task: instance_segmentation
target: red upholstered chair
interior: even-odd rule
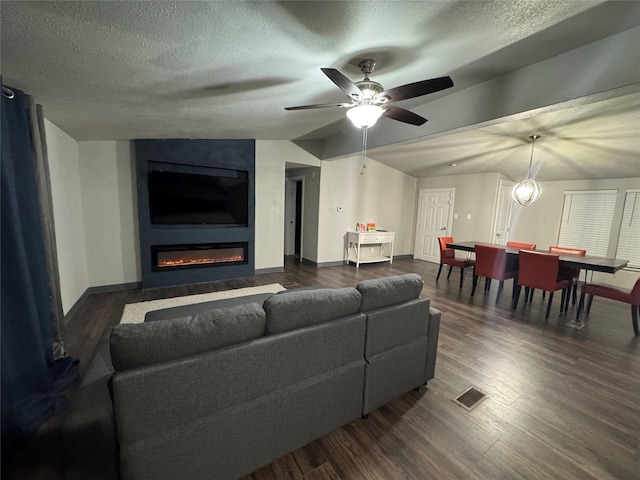
[[[580,268],[575,268],[565,267],[561,265],[559,269],[559,276],[568,279],[572,282],[572,304],[575,305],[577,296],[577,289],[580,273]],[[554,246],[549,246],[549,253],[576,255],[581,256],[586,256],[586,250],[566,247]]]
[[[535,250],[537,246],[536,244],[527,243],[515,242],[508,241],[507,244],[508,247],[512,247],[527,250]]]
[[[481,245],[475,244],[475,253],[476,257],[474,270],[473,285],[471,296],[474,296],[478,281],[478,277],[485,277],[485,292],[489,290],[491,279],[495,279],[500,281],[496,301],[496,305],[499,301],[504,284],[504,280],[517,277],[517,268],[508,265],[505,248],[493,246]]]
[[[521,286],[525,286],[525,299],[528,297],[530,289],[539,289],[550,292],[545,318],[548,319],[554,292],[558,290],[562,290],[562,299],[560,309],[561,312],[566,311],[568,300],[568,291],[570,284],[570,280],[558,278],[559,264],[559,255],[547,253],[522,250],[519,253],[519,258],[518,287],[514,296],[513,305],[514,310],[517,306]]]
[[[640,279],[639,277],[634,286],[631,290],[603,284],[587,283],[582,285],[581,295],[576,318],[580,319],[584,303],[585,295],[589,295],[586,312],[586,314],[589,314],[594,296],[598,296],[631,304],[632,322],[635,336],[640,335],[638,324],[638,316],[640,309]]]
[[[447,243],[453,243],[453,237],[439,237],[440,255],[440,265],[437,276],[436,281],[438,281],[443,265],[449,265],[449,269],[447,279],[449,279],[453,266],[460,267],[461,271],[460,276],[460,289],[463,285],[464,275],[464,268],[473,266],[475,263],[473,260],[467,259],[466,260],[456,259],[455,254],[455,250],[446,247]]]

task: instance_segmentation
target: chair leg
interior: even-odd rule
[[[521,286],[516,283],[514,285],[512,297],[512,309],[516,309],[519,299],[521,288]]]
[[[453,266],[451,265],[450,264],[447,277],[447,281],[449,279],[452,271]]]
[[[553,292],[549,292],[549,298],[545,316],[545,319],[548,319],[553,298]]]
[[[577,289],[578,285],[577,281],[573,284],[572,293],[572,305],[574,306],[576,305],[577,293]]]
[[[525,287],[524,304],[528,303],[529,299],[530,291],[531,290],[530,287]]]
[[[632,322],[635,336],[639,336],[638,316],[640,308],[640,305],[633,305],[631,306],[632,318]]]
[[[564,307],[566,299],[567,292],[566,288],[564,289],[562,289],[561,297],[560,312],[561,313],[564,311]]]
[[[498,304],[504,286],[504,282],[502,279],[499,283],[499,285],[495,303]]]
[[[546,291],[543,290],[542,295],[542,296],[543,301],[546,297]]]
[[[532,302],[533,297],[535,289],[533,288],[532,287],[530,291],[529,302]],[[544,294],[544,291],[543,292]]]
[[[488,292],[490,290],[491,286],[491,279],[487,277],[485,280],[485,292]]]
[[[566,294],[564,306],[564,312],[566,313],[568,310],[569,302],[571,295],[571,286],[570,286],[566,288]]]
[[[464,267],[461,267],[460,276],[460,290],[463,286],[464,276]]]
[[[473,276],[472,285],[472,290],[471,295],[473,298],[477,285],[478,281],[478,277],[474,272]]]
[[[441,263],[439,267],[437,276],[436,278],[436,282],[438,281],[444,264]]]

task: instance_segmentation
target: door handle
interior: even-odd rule
[[[446,231],[447,228],[445,227],[443,227],[439,230],[444,231]]]
[[[502,237],[502,234],[501,233],[497,233],[496,236],[497,237]]]

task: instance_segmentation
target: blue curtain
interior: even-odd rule
[[[0,294],[1,342],[1,417],[3,470],[6,466],[5,459],[34,434],[47,418],[63,409],[69,403],[63,392],[77,377],[77,360],[69,357],[54,360],[52,347],[54,338],[57,333],[52,313],[40,208],[32,147],[27,96],[13,88],[14,98],[10,99],[2,94],[0,196],[1,219]]]

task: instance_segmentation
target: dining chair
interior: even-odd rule
[[[568,303],[568,291],[570,284],[570,280],[559,278],[558,274],[559,270],[559,255],[549,253],[520,250],[519,255],[519,267],[516,290],[514,294],[513,307],[515,309],[518,303],[521,287],[525,286],[525,301],[531,289],[539,289],[549,292],[549,298],[545,315],[545,319],[549,317],[554,292],[558,290],[562,290],[562,299],[560,307],[560,312],[566,311]]]
[[[560,265],[559,272],[560,277],[569,279],[572,283],[572,305],[576,305],[578,283],[580,274],[580,268],[575,268],[567,267]],[[550,246],[549,249],[550,253],[575,255],[582,256],[586,256],[586,249],[581,249],[557,246]],[[543,293],[543,299],[544,297],[544,291]]]
[[[491,279],[495,279],[500,281],[496,299],[496,304],[498,303],[503,289],[505,280],[516,277],[518,273],[517,268],[507,262],[506,250],[502,247],[475,244],[475,254],[476,258],[475,263],[471,296],[474,296],[478,281],[478,277],[485,277],[485,292],[490,291]]]
[[[514,242],[508,241],[506,245],[506,246],[511,247],[528,250],[535,250],[537,246],[536,244],[528,243]]]
[[[532,243],[525,243],[521,242],[507,241],[506,246],[509,247],[528,250],[535,250],[537,247],[537,245]],[[528,297],[525,297],[525,303],[526,303],[532,299],[533,295],[534,289],[531,289]]]
[[[463,285],[464,275],[464,269],[475,265],[475,261],[470,259],[463,260],[455,258],[455,250],[447,247],[447,243],[453,243],[453,237],[439,237],[440,257],[440,265],[436,279],[438,281],[444,264],[445,265],[449,265],[449,269],[447,279],[449,279],[453,267],[460,267],[460,289]]]
[[[594,296],[598,296],[622,302],[631,304],[632,323],[635,336],[640,336],[638,321],[638,317],[640,309],[640,279],[639,277],[631,290],[610,285],[593,283],[586,283],[582,285],[580,299],[577,312],[576,321],[580,320],[584,304],[585,295],[589,295],[585,314],[589,314]]]

